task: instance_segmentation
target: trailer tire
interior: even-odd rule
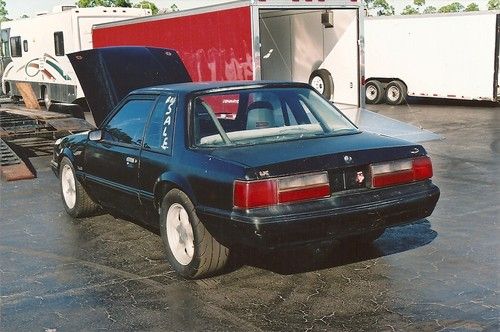
[[[407,96],[407,90],[405,84],[400,81],[396,80],[394,80],[387,84],[386,88],[385,89],[385,95],[386,103],[390,105],[399,105],[403,104],[406,100]]]
[[[317,91],[325,97],[325,98],[330,99],[333,97],[333,91],[334,87],[332,77],[329,71],[323,69],[319,69],[313,71],[310,76],[309,80],[309,84]]]
[[[378,104],[382,102],[384,100],[385,96],[385,90],[382,83],[376,80],[371,80],[366,83],[365,88],[365,99],[367,104]]]

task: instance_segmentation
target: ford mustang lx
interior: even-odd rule
[[[200,278],[215,274],[225,266],[231,249],[237,246],[265,248],[280,248],[356,236],[370,242],[380,236],[387,227],[408,223],[429,216],[437,203],[440,190],[430,181],[433,174],[431,161],[423,147],[402,140],[360,131],[338,110],[308,85],[299,83],[256,82],[174,83],[188,78],[182,68],[170,84],[137,89],[129,93],[102,117],[97,130],[68,136],[56,142],[52,164],[55,174],[59,177],[64,208],[73,217],[88,216],[101,207],[119,211],[159,229],[169,264],[185,278]],[[107,93],[89,100],[90,107],[96,109],[109,107],[120,94]],[[94,55],[81,52],[73,56],[72,62],[84,61]],[[110,84],[89,81],[79,74],[81,84]],[[172,62],[176,54],[171,51],[164,54]]]

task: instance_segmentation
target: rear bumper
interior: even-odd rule
[[[429,181],[420,183],[378,190],[370,190],[338,194],[326,199],[296,204],[281,205],[268,208],[241,211],[235,210],[229,214],[207,209],[198,209],[199,216],[209,231],[218,241],[227,246],[240,245],[262,248],[269,248],[289,247],[344,238],[353,235],[365,233],[375,230],[408,223],[429,216],[433,211],[439,198],[440,192],[438,188]]]

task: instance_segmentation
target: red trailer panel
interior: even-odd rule
[[[126,45],[135,46],[147,46],[169,48],[176,49],[187,69],[193,81],[212,81],[253,80],[253,72],[251,18],[251,6],[246,6],[220,11],[168,18],[150,19],[132,23],[101,27],[93,30],[93,47],[122,46]],[[203,31],[202,35],[199,31]]]

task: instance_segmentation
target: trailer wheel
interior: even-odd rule
[[[385,90],[381,82],[380,82],[376,80],[371,80],[366,83],[365,88],[365,99],[367,104],[378,104],[382,102],[385,96]]]
[[[394,80],[389,83],[386,87],[385,91],[386,103],[390,105],[398,105],[402,104],[406,100],[407,94],[406,86],[400,81]]]
[[[331,75],[327,70],[323,69],[319,69],[312,72],[309,79],[309,84],[327,99],[331,99],[333,96],[333,81]]]

